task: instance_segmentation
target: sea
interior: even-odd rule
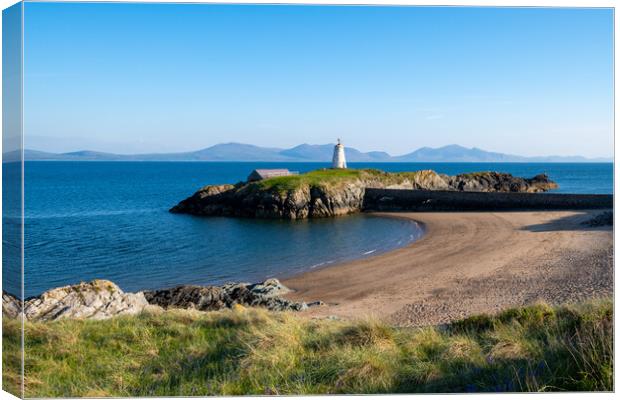
[[[317,220],[283,221],[194,216],[168,213],[168,209],[206,184],[234,183],[244,180],[254,168],[287,168],[301,173],[330,166],[326,163],[215,162],[57,162],[31,161],[25,163],[25,212],[24,251],[25,297],[33,296],[51,288],[99,278],[112,280],[126,291],[163,288],[184,284],[210,285],[234,281],[257,282],[272,277],[280,278],[350,260],[373,256],[412,243],[423,235],[423,228],[404,219],[359,215]],[[613,163],[350,163],[349,168],[376,168],[387,171],[410,171],[429,169],[450,175],[478,171],[500,171],[527,178],[543,172],[559,184],[558,193],[613,193]],[[16,294],[19,289],[14,282],[4,280],[5,289]],[[10,229],[10,218],[3,218],[4,229]]]

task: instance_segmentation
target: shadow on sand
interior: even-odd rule
[[[571,215],[562,217],[546,223],[525,226],[520,230],[526,230],[532,232],[570,231],[604,231],[613,229],[613,211],[609,210],[594,210],[581,212]]]

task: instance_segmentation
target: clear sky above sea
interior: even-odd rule
[[[424,146],[455,144],[520,155],[580,155],[606,158],[613,154],[613,13],[612,9],[468,8],[163,4],[27,3],[25,7],[25,147],[56,152],[86,149],[124,153],[190,151],[225,142],[240,142],[272,147],[290,147],[301,143],[324,144],[341,137],[346,144],[364,151],[382,150],[398,156]]]

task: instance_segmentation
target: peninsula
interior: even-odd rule
[[[169,210],[174,213],[183,213],[206,216],[225,216],[288,219],[321,218],[360,212],[364,209],[364,197],[366,189],[400,189],[441,191],[506,192],[537,193],[554,189],[559,186],[543,174],[530,178],[515,177],[510,174],[494,172],[479,172],[450,176],[430,170],[391,173],[373,169],[320,169],[303,174],[273,177],[258,181],[240,182],[236,184],[207,185]]]

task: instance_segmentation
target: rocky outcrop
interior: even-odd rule
[[[478,172],[480,173],[462,174],[447,178],[448,185],[452,190],[463,191],[486,192],[510,192],[531,193],[544,192],[559,187],[556,183],[550,180],[547,175],[541,174],[529,179],[525,178],[515,177],[510,174],[491,172]]]
[[[301,311],[309,306],[305,303],[293,302],[279,297],[290,291],[276,279],[269,279],[264,282],[255,284],[236,283],[219,286],[199,286],[187,285],[168,289],[125,294],[115,283],[105,280],[100,280],[52,289],[39,296],[28,298],[24,304],[24,316],[27,321],[49,321],[67,318],[76,319],[105,319],[122,315],[134,315],[146,310],[176,308],[209,311],[220,310],[238,305],[266,308],[273,311]],[[21,302],[13,295],[3,292],[3,316],[10,318],[17,318],[22,310]],[[320,306],[321,302],[316,302],[311,304]]]
[[[542,192],[558,187],[545,175],[539,175],[530,179],[515,177],[509,174],[489,172],[452,176],[442,175],[430,170],[400,173],[390,173],[374,170],[354,170],[348,175],[338,175],[337,169],[331,177],[329,170],[321,171],[321,179],[316,179],[313,172],[293,177],[274,178],[260,182],[242,183],[235,185],[224,185],[206,186],[172,208],[170,212],[209,216],[227,216],[284,219],[296,219],[329,217],[358,212],[364,209],[364,193],[367,188],[499,192]],[[284,181],[288,185],[278,185]]]
[[[142,293],[125,293],[115,284],[106,280],[95,280],[91,282],[57,288],[47,291],[39,296],[29,298],[24,301],[23,313],[26,320],[39,321],[57,320],[66,318],[85,319],[104,319],[120,315],[133,315],[141,312],[149,305]],[[13,296],[7,293],[3,293],[3,315],[12,318],[17,317],[21,310],[21,303]]]
[[[270,279],[260,284],[251,284],[239,283],[220,286],[200,286],[186,285],[173,288],[146,292],[144,294],[148,302],[166,309],[171,308],[196,309],[202,311],[212,311],[231,308],[237,304],[245,306],[266,308],[273,311],[300,311],[307,308],[306,303],[297,303],[278,297],[290,290],[285,287],[276,279]]]
[[[2,297],[2,315],[9,318],[17,318],[21,311],[22,305],[20,300],[14,296],[7,292],[3,290]]]
[[[334,188],[315,186],[304,186],[284,192],[267,190],[261,190],[256,184],[249,184],[213,195],[204,195],[206,190],[202,189],[170,210],[174,213],[183,213],[208,216],[223,216],[296,219],[336,216],[355,212],[361,209],[364,190],[363,182],[350,182],[342,187]],[[214,190],[210,186],[207,190]]]

